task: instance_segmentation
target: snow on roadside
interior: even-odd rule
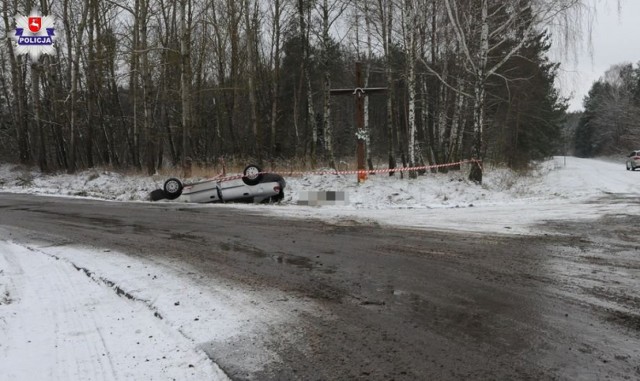
[[[625,170],[624,162],[573,158],[558,157],[539,164],[536,169],[526,174],[521,174],[502,168],[485,168],[484,183],[480,186],[466,180],[467,170],[452,172],[445,174],[428,174],[415,180],[401,179],[385,176],[371,176],[365,184],[355,185],[355,176],[340,177],[310,176],[299,179],[288,179],[287,195],[282,206],[257,206],[263,213],[302,219],[318,219],[339,225],[362,224],[390,225],[409,228],[502,234],[556,234],[544,227],[545,221],[596,219],[605,215],[618,214],[640,214],[638,198],[640,194],[640,171],[632,172]],[[297,205],[299,190],[343,191],[349,198],[348,205],[310,207]],[[598,201],[604,197],[617,197],[616,202]],[[256,206],[239,205],[234,208],[256,209]]]
[[[534,169],[526,173],[520,173],[504,168],[486,167],[482,185],[475,184],[467,179],[468,169],[446,173],[429,173],[415,180],[403,179],[381,175],[370,176],[364,184],[359,185],[355,184],[355,175],[343,176],[310,176],[299,179],[287,179],[291,194],[289,200],[293,204],[297,203],[297,190],[343,190],[349,195],[350,209],[389,209],[466,207],[472,204],[476,206],[528,202],[532,200],[573,200],[599,196],[605,193],[638,193],[638,177],[625,170],[624,164],[614,163],[594,159],[566,158],[566,167],[562,156],[537,164]]]
[[[0,354],[4,361],[0,368],[0,380],[68,380],[72,379],[143,380],[227,380],[226,376],[210,358],[225,360],[226,365],[249,373],[261,371],[271,363],[281,361],[271,340],[272,334],[278,332],[278,343],[294,342],[304,335],[297,319],[302,314],[320,314],[320,309],[311,301],[298,299],[275,290],[258,290],[227,281],[223,283],[202,274],[196,268],[162,259],[147,260],[112,251],[70,246],[45,246],[38,244],[23,246],[0,239],[0,338]],[[236,343],[250,341],[252,346],[242,345],[244,356],[238,356]],[[9,231],[0,229],[0,237],[9,237]]]
[[[525,200],[572,199],[590,197],[606,192],[615,193],[637,192],[637,181],[631,172],[624,171],[624,164],[592,159],[567,158],[566,167],[562,156],[537,164],[536,169],[524,174],[501,168],[486,168],[483,184],[479,186],[467,180],[468,169],[441,174],[428,173],[415,180],[403,179],[397,174],[393,177],[382,175],[370,176],[368,181],[360,185],[355,184],[355,175],[309,175],[301,177],[288,177],[284,174],[287,184],[285,204],[297,204],[300,191],[337,190],[348,192],[351,209],[391,209],[453,207],[463,207],[473,203],[477,205],[492,205]],[[34,170],[26,170],[17,165],[0,164],[0,190],[5,192],[88,197],[121,201],[145,201],[150,191],[161,188],[165,178],[160,176],[127,176],[110,171],[88,170],[72,175],[62,173],[47,175]]]
[[[264,212],[304,219],[315,218],[339,224],[354,223],[389,225],[404,227],[510,234],[540,234],[544,228],[535,226],[546,221],[592,219],[608,214],[640,214],[640,205],[637,201],[640,194],[640,172],[625,171],[624,163],[605,160],[555,157],[538,165],[536,169],[524,175],[502,168],[486,168],[482,186],[470,182],[465,178],[468,171],[452,172],[445,174],[429,174],[416,180],[400,180],[383,176],[373,176],[363,185],[355,186],[354,175],[334,183],[334,188],[319,186],[321,190],[342,190],[348,195],[351,204],[344,206],[303,207],[295,205],[295,195],[289,204],[278,208],[264,208]],[[593,202],[599,198],[615,194],[623,200],[615,203]],[[318,181],[309,178],[303,187],[317,187]]]
[[[342,190],[348,192],[353,208],[369,209],[438,206],[445,207],[468,203],[484,199],[495,200],[509,195],[516,198],[527,194],[527,185],[530,179],[549,171],[549,161],[531,176],[520,176],[512,171],[501,169],[487,171],[484,184],[481,188],[466,180],[466,171],[421,176],[416,180],[401,179],[397,173],[394,178],[383,175],[371,176],[369,181],[361,185],[354,184],[355,175],[312,175],[301,177],[288,177],[284,174],[287,184],[285,204],[296,204],[301,190]],[[95,169],[83,171],[73,175],[63,173],[46,175],[34,170],[26,170],[18,165],[0,165],[0,190],[17,193],[86,197],[122,201],[144,201],[150,191],[161,188],[165,179],[158,176],[126,176],[114,172]]]
[[[139,176],[127,176],[115,172],[95,169],[82,171],[72,175],[64,173],[52,174],[43,174],[36,170],[23,168],[19,165],[0,165],[0,190],[8,192],[34,194],[93,198],[120,201],[136,201],[145,200],[149,192],[162,186],[164,179],[159,177]]]
[[[604,214],[624,211],[637,213],[638,203],[634,202],[611,205],[596,205],[586,201],[607,195],[615,194],[630,197],[639,194],[640,172],[625,171],[624,161],[556,157],[538,164],[534,170],[523,174],[503,168],[486,167],[482,186],[467,180],[468,168],[447,173],[429,173],[414,180],[398,176],[375,175],[363,184],[356,184],[355,175],[308,175],[301,177],[289,177],[283,173],[287,183],[284,202],[277,206],[236,205],[224,207],[257,209],[267,213],[296,218],[314,218],[336,223],[355,220],[366,223],[388,224],[408,227],[486,232],[527,234],[531,232],[530,226],[548,220],[584,218],[596,218]],[[122,201],[144,201],[150,191],[161,187],[165,179],[161,177],[125,176],[110,172],[94,170],[82,172],[76,175],[46,175],[18,170],[17,166],[3,165],[0,169],[0,191],[37,194],[83,196]],[[348,205],[313,207],[297,205],[302,191],[342,191],[349,199]]]
[[[226,380],[226,375],[186,338],[150,313],[145,306],[138,302],[119,297],[114,292],[90,279],[67,262],[28,248],[0,240],[0,286],[2,293],[0,300],[0,353],[3,361],[0,367],[0,380]]]

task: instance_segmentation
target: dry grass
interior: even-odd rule
[[[250,158],[225,158],[224,162],[220,160],[208,163],[196,162],[192,163],[190,176],[186,176],[180,165],[174,166],[165,161],[165,166],[157,171],[153,177],[161,179],[170,177],[185,178],[213,178],[221,174],[228,175],[241,174],[247,165],[259,162]],[[318,171],[330,169],[329,162],[320,160],[313,167],[308,157],[299,159],[273,160],[265,160],[261,166],[262,171],[277,173],[287,176],[296,176],[292,173]],[[133,167],[123,168],[117,168],[112,166],[104,165],[88,169],[78,169],[77,173],[91,171],[90,177],[98,177],[100,173],[111,172],[130,177],[143,176],[149,176],[144,168],[138,169]],[[355,157],[336,159],[337,170],[342,171],[355,170],[357,166]],[[386,168],[387,160],[377,159],[373,162],[376,168]],[[15,166],[12,171],[28,172],[28,166]],[[57,174],[65,174],[65,170],[58,170]]]
[[[191,178],[210,178],[215,177],[221,174],[228,175],[233,175],[242,173],[247,165],[257,163],[257,160],[245,159],[226,159],[223,164],[221,161],[214,163],[193,163],[191,169]],[[293,172],[304,172],[315,171],[329,168],[328,162],[319,161],[315,166],[311,166],[310,160],[282,160],[264,161],[263,165],[259,166],[263,171],[278,173],[285,175],[291,174]],[[158,171],[158,176],[169,177],[185,177],[182,168],[178,167],[165,167]],[[337,162],[338,170],[348,170],[355,169],[357,160],[353,159],[341,160]]]
[[[190,178],[212,178],[224,173],[226,175],[234,175],[242,173],[247,165],[257,163],[257,160],[247,159],[234,159],[226,159],[223,164],[220,160],[214,163],[202,163],[198,162],[192,164]],[[311,167],[310,162],[303,160],[278,160],[276,161],[265,161],[261,168],[263,171],[279,173],[285,175],[292,172],[299,172],[312,171],[324,168],[328,168],[328,164],[319,161],[315,167]],[[125,176],[146,176],[148,175],[145,169],[129,168],[117,168],[110,166],[100,166],[92,169],[92,171],[101,172],[112,172],[121,174]],[[185,174],[183,170],[180,166],[167,165],[158,170],[154,177],[165,178],[172,177],[185,178]],[[348,164],[344,161],[340,161],[338,165],[339,170],[355,169],[355,159],[348,161],[353,164]],[[78,172],[85,171],[81,168]]]
[[[247,165],[257,163],[257,160],[245,159],[226,159],[223,166],[222,162],[212,163],[192,163],[191,178],[212,178],[224,173],[224,175],[233,175],[242,173]],[[313,167],[308,159],[290,160],[265,161],[261,167],[262,171],[277,173],[285,176],[296,177],[302,172],[309,172],[327,170],[331,168],[328,162],[323,161],[319,161]],[[336,170],[343,171],[355,170],[357,167],[357,162],[355,157],[350,157],[336,160]],[[158,175],[164,177],[185,177],[181,167],[166,167],[158,171]],[[379,159],[374,161],[374,167],[380,169],[387,168],[387,161]]]

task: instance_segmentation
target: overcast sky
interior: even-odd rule
[[[558,84],[564,96],[574,94],[570,102],[569,111],[582,110],[582,100],[591,87],[592,83],[602,76],[606,70],[615,64],[626,62],[637,64],[640,60],[640,0],[621,0],[622,11],[618,13],[616,0],[597,0],[597,12],[592,34],[593,56],[590,55],[586,48],[579,53],[577,63],[574,58],[560,59],[563,64],[561,68],[562,72]]]

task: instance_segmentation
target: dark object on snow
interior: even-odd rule
[[[157,189],[149,193],[149,199],[152,201],[158,201],[166,198],[165,195],[164,191],[161,189]]]

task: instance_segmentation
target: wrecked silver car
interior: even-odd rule
[[[177,178],[171,178],[165,181],[163,188],[152,191],[149,198],[153,201],[158,201],[164,199],[195,203],[217,203],[232,202],[259,203],[278,202],[284,198],[284,190],[286,183],[282,176],[272,173],[264,173],[257,165],[249,165],[244,170],[242,175],[218,179],[212,179],[189,184],[185,184]]]

